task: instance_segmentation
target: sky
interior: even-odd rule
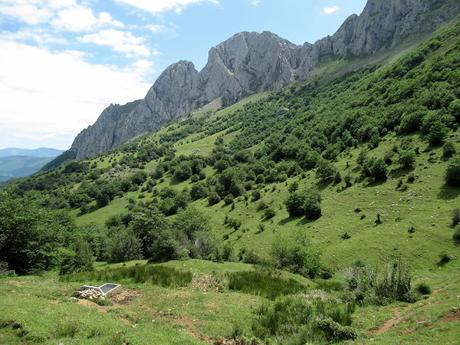
[[[191,60],[199,71],[206,63],[209,49],[236,33],[243,31],[270,31],[297,44],[312,43],[325,36],[333,34],[349,15],[362,13],[366,0],[100,0],[0,0],[0,148],[17,147],[25,148],[48,147],[68,149],[77,134],[95,121],[105,107],[111,104],[120,104],[143,98],[161,72],[169,65],[179,60]]]

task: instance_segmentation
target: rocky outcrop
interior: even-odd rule
[[[318,63],[326,59],[345,58],[372,54],[380,50],[397,46],[410,36],[432,31],[437,25],[453,17],[460,12],[460,3],[456,0],[369,0],[361,15],[351,15],[333,36],[329,36],[313,44],[296,45],[270,32],[257,33],[251,32],[238,33],[209,51],[208,63],[199,73],[191,62],[181,61],[170,66],[161,74],[144,99],[123,106],[111,105],[102,114],[93,126],[88,127],[77,136],[71,148],[73,154],[78,160],[97,155],[121,144],[141,134],[153,131],[178,118],[217,99],[234,102],[252,93],[269,90],[277,90],[297,79],[307,79]]]

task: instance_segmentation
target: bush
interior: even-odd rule
[[[304,207],[305,217],[310,220],[315,220],[320,218],[322,214],[321,207],[321,196],[318,190],[313,188],[314,189],[307,190],[304,196]]]
[[[448,159],[452,157],[456,154],[456,150],[454,144],[451,142],[446,142],[443,146],[443,158]]]
[[[460,187],[460,156],[457,156],[456,158],[451,161],[446,170],[445,175],[445,181],[448,186],[455,187]]]
[[[61,275],[71,273],[82,271],[89,271],[93,270],[93,260],[92,253],[90,247],[87,242],[82,240],[78,240],[75,245],[73,249],[65,249],[61,251],[60,268],[59,272]]]
[[[232,204],[234,202],[234,198],[232,194],[229,194],[225,196],[224,201],[225,204],[228,205]]]
[[[418,283],[416,290],[422,295],[430,295],[432,293],[432,289],[431,288],[428,284],[424,283],[420,283],[419,285]]]
[[[318,179],[321,183],[327,183],[333,181],[338,171],[337,170],[332,164],[325,160],[321,160],[318,164],[318,167],[316,171],[316,175]]]
[[[458,225],[454,232],[453,236],[453,240],[455,243],[455,244],[459,245],[460,243],[460,228]]]
[[[457,208],[453,210],[452,215],[452,221],[451,226],[454,227],[460,224],[460,208]]]
[[[306,291],[307,287],[292,279],[285,279],[281,277],[276,273],[265,267],[255,266],[254,270],[250,271],[231,272],[227,275],[229,283],[229,289],[233,291],[238,291],[245,293],[262,296],[267,298],[272,299],[282,295],[286,295],[298,293],[302,291]]]
[[[302,193],[298,191],[295,192],[290,194],[288,198],[285,203],[288,212],[291,217],[296,217],[304,215],[305,211],[304,212],[305,201],[304,197]]]
[[[109,244],[108,255],[108,261],[111,263],[116,263],[139,259],[143,258],[142,257],[142,251],[141,244],[139,240],[130,230],[124,229],[118,229],[113,235]]]
[[[208,191],[205,185],[201,183],[197,183],[192,186],[190,193],[191,199],[195,201],[201,199],[206,198],[208,193]]]
[[[208,202],[209,206],[212,206],[218,204],[221,200],[220,196],[215,192],[211,192],[209,196],[208,197]]]
[[[265,208],[264,215],[264,219],[267,220],[274,218],[276,215],[276,211],[272,208],[267,208],[266,210]]]
[[[278,297],[275,301],[263,303],[255,312],[252,328],[256,336],[264,340],[270,344],[269,339],[273,339],[282,340],[282,344],[302,345],[313,343],[324,343],[356,338],[356,332],[348,326],[351,324],[351,317],[355,307],[351,304],[345,303],[339,300],[323,294],[321,295],[299,295]]]
[[[311,249],[309,244],[306,240],[302,239],[294,241],[281,237],[272,242],[271,255],[275,263],[276,267],[287,270],[293,273],[300,274],[306,277],[315,278],[321,270],[320,260],[319,255]]]
[[[405,169],[410,169],[414,167],[416,157],[414,152],[411,150],[404,150],[399,153],[399,156],[398,161],[401,167]]]
[[[428,138],[429,144],[433,146],[442,144],[448,132],[448,128],[440,121],[435,121],[431,126],[428,134]]]

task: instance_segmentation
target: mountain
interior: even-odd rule
[[[48,157],[54,158],[63,153],[63,150],[61,150],[50,148],[25,149],[17,148],[7,148],[3,149],[0,149],[0,158],[15,156],[39,157],[41,158]]]
[[[180,61],[170,66],[163,72],[143,99],[124,105],[111,105],[105,109],[95,124],[82,131],[75,139],[68,156],[78,159],[88,158],[107,151],[139,135],[157,130],[166,124],[199,108],[213,101],[226,105],[237,101],[253,93],[269,90],[277,90],[297,79],[306,80],[315,70],[319,63],[330,60],[366,56],[388,48],[394,48],[412,36],[418,36],[430,32],[441,23],[453,17],[460,12],[460,3],[455,0],[369,0],[361,15],[351,15],[335,34],[320,40],[314,44],[306,43],[300,47],[270,32],[257,33],[253,32],[243,32],[237,34],[210,50],[207,64],[200,73],[196,70],[192,62]]]
[[[64,152],[64,151],[50,148],[27,149],[15,148],[7,148],[5,149],[0,149],[0,182],[4,182],[13,178],[28,176],[38,171],[48,163]]]

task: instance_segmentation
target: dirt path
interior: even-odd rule
[[[392,328],[396,326],[403,321],[400,310],[399,308],[396,308],[393,310],[394,314],[393,318],[390,319],[386,321],[381,325],[377,328],[373,330],[373,334],[378,335],[382,334],[386,332]]]

